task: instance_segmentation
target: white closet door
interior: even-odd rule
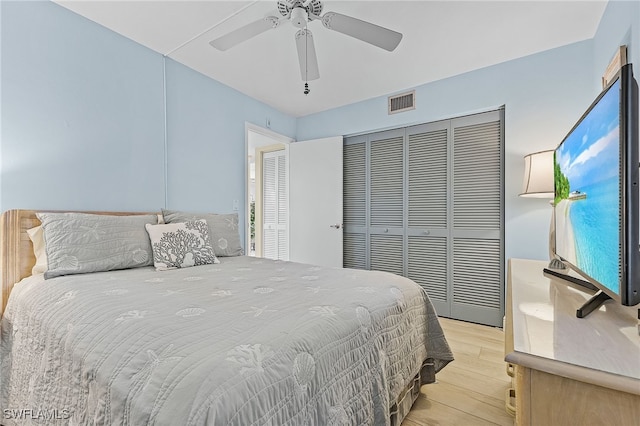
[[[263,256],[271,259],[288,260],[287,215],[288,206],[287,203],[287,190],[286,186],[287,176],[286,158],[285,151],[280,151],[268,152],[263,154]]]
[[[342,267],[343,253],[343,196],[342,192],[343,178],[343,137],[332,137],[316,140],[295,142],[289,145],[289,257],[291,261],[327,266]]]

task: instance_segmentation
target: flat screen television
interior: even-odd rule
[[[632,65],[628,63],[598,96],[555,150],[554,163],[555,199],[555,256],[580,275],[599,291],[577,312],[577,317],[584,317],[610,298],[624,305],[631,306],[640,303],[640,237],[639,150],[638,124],[639,120],[638,97],[638,86],[633,76]]]

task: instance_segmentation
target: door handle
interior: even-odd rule
[[[339,229],[343,228],[342,227],[342,224],[334,224],[329,226],[332,228]]]

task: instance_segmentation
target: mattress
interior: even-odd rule
[[[227,257],[220,264],[157,272],[151,267],[61,277],[45,280],[40,276],[27,277],[13,288],[1,326],[0,404],[3,424],[136,425],[331,425],[352,424],[389,425],[390,412],[402,392],[428,362],[437,371],[453,359],[429,298],[422,288],[410,280],[388,273],[323,267],[247,257]]]

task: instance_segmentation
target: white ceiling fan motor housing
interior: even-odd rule
[[[302,28],[306,27],[308,20],[308,16],[307,12],[304,8],[300,7],[295,7],[291,12],[290,18],[293,25],[298,28]]]

